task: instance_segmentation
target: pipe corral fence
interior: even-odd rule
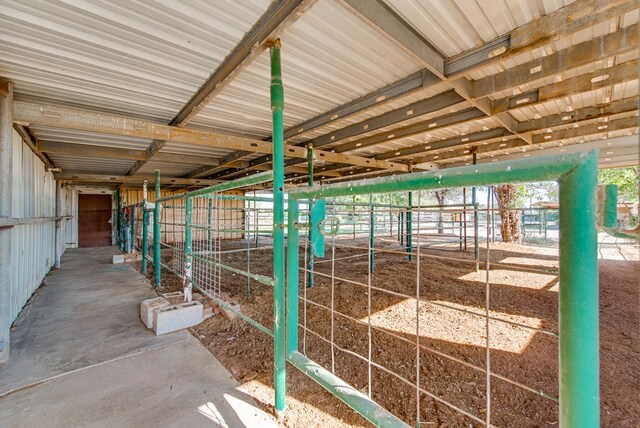
[[[274,365],[283,357],[377,426],[419,425],[424,401],[434,401],[476,424],[492,426],[491,393],[497,383],[510,388],[521,388],[558,406],[563,426],[588,426],[598,419],[598,304],[595,178],[597,169],[595,153],[589,153],[523,162],[496,163],[441,171],[413,173],[395,177],[290,189],[287,204],[279,212],[272,196],[248,191],[243,195],[225,193],[274,180],[270,171],[202,189],[158,198],[152,205],[145,200],[118,210],[124,218],[120,227],[123,249],[128,241],[143,253],[143,260],[154,261],[156,285],[161,285],[163,268],[181,278],[186,287],[193,287],[249,324],[274,338],[279,329],[286,330],[286,349],[274,344]],[[423,204],[429,190],[457,187],[476,187],[509,182],[526,182],[558,179],[560,186],[560,256],[559,327],[554,331],[503,318],[491,311],[491,270],[507,265],[490,259],[494,217],[490,204],[435,206]],[[527,385],[491,370],[491,329],[501,324],[546,335],[558,341],[560,365],[558,385],[549,385],[549,391]],[[430,298],[422,282],[432,260],[447,260],[486,272],[486,308],[469,314],[469,309]],[[434,348],[424,336],[426,313],[437,309],[458,312],[484,320],[484,362],[471,362]],[[432,392],[421,378],[421,368],[430,353],[476,372],[484,381],[485,413],[476,415],[463,403],[453,403]],[[403,420],[375,401],[384,388],[380,379],[402,383],[414,389],[415,421]],[[279,229],[286,238],[287,264],[286,298],[277,296],[275,266],[253,268],[251,259],[261,252],[284,261],[285,245],[277,246],[275,240],[278,216],[289,225]],[[378,324],[374,310],[385,297],[402,303],[404,312],[410,315],[412,330],[393,331]],[[376,359],[374,350],[385,338],[406,343],[414,349],[413,370]],[[384,273],[385,267],[375,263],[386,256],[406,261],[412,292],[382,285],[375,275]],[[250,300],[253,287],[268,287],[273,295],[273,314],[247,316],[234,303],[238,296]],[[336,304],[335,296],[344,289],[367,296],[366,312],[355,315]],[[337,375],[341,372],[341,353],[360,360],[364,385],[353,386]],[[395,193],[403,202],[398,204],[373,203],[373,195]],[[331,292],[326,300],[318,299],[314,283]],[[329,328],[318,329],[312,320],[327,319]],[[351,345],[338,332],[350,326]],[[149,218],[154,220],[153,244],[149,238]],[[286,322],[278,323],[279,312],[286,307]],[[283,385],[275,383],[276,395],[284,394]],[[472,250],[477,242],[484,255]],[[353,196],[363,197],[368,203],[357,202]],[[314,340],[322,345],[307,346]],[[473,235],[479,229],[484,236]]]
[[[280,73],[279,45],[271,47],[273,135],[273,171],[252,175],[199,190],[156,198],[153,204],[144,201],[118,209],[119,240],[124,250],[139,248],[143,255],[143,271],[147,261],[153,261],[156,287],[162,283],[163,268],[181,278],[187,294],[193,286],[217,304],[273,338],[275,409],[280,416],[285,409],[287,361],[377,426],[421,426],[427,402],[438,404],[468,424],[493,426],[492,394],[500,388],[522,389],[557,407],[561,427],[597,427],[599,423],[598,279],[596,213],[597,151],[478,165],[333,184],[294,188],[284,192],[283,94]],[[490,186],[485,210],[479,207],[475,189],[480,186],[557,180],[560,188],[560,210],[522,210],[522,234],[544,234],[552,223],[559,229],[559,323],[555,330],[500,316],[492,308],[491,270],[506,264],[491,260],[491,244],[496,238],[497,217]],[[542,334],[556,341],[559,352],[559,372],[556,384],[544,388],[528,385],[492,369],[492,332],[501,325]],[[429,277],[429,264],[436,260],[451,261],[476,273],[484,269],[483,307],[473,310],[432,297],[423,280]],[[480,319],[481,358],[470,360],[445,352],[427,340],[429,314],[440,309]],[[462,366],[480,379],[478,393],[464,398],[482,407],[482,412],[465,402],[452,402],[431,389],[425,371],[430,356]],[[397,382],[412,390],[410,396],[392,397],[393,401],[410,400],[414,408],[412,420],[404,419],[378,403],[386,393],[383,382]],[[471,204],[436,206],[425,204],[425,192],[450,188],[473,188]],[[251,299],[254,287],[266,287],[272,297],[265,313],[259,316],[243,313],[234,303],[234,298]],[[380,325],[379,301],[394,301],[406,316],[400,330]],[[387,268],[376,263],[379,257],[386,263],[405,263],[407,279],[401,288],[388,286],[378,278]],[[395,341],[411,349],[409,363],[401,366],[380,358],[378,351],[386,342]],[[344,354],[358,361],[357,384],[342,377]],[[365,297],[365,305],[351,308],[337,304],[336,295],[344,292]],[[271,195],[228,192],[273,181]],[[398,194],[397,203],[374,203],[374,195]],[[272,259],[268,268],[251,264],[257,254],[265,254]],[[160,195],[160,177],[156,170],[155,195]],[[615,227],[615,221],[605,215],[604,226]],[[153,244],[149,244],[149,221],[152,216]],[[615,194],[609,191],[608,198],[615,204]]]

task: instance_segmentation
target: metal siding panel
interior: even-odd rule
[[[53,265],[55,256],[55,222],[34,224],[18,225],[11,228],[12,240],[12,272],[10,316],[13,321],[31,295],[39,286],[46,274]],[[13,168],[13,199],[12,216],[17,218],[48,217],[55,215],[55,184],[52,173],[46,172],[42,163],[22,141],[18,134],[14,132],[13,147],[13,161],[15,166],[22,166]]]

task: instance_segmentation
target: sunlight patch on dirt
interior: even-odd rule
[[[491,285],[504,285],[516,287],[540,290],[551,284],[557,279],[556,275],[518,271],[502,269],[491,269],[489,280]],[[477,282],[485,284],[486,280],[486,270],[480,270],[477,272],[471,272],[457,278],[461,280]]]
[[[486,327],[483,309],[449,302],[434,301],[433,303],[427,302],[420,302],[420,322],[419,333],[421,337],[477,347],[486,347]],[[513,353],[522,353],[526,348],[536,332],[528,328],[501,321],[509,321],[533,328],[540,328],[541,320],[536,318],[490,311],[490,316],[497,319],[490,320],[489,327],[490,348]],[[408,299],[371,315],[372,325],[404,334],[415,335],[416,315],[416,299]],[[367,323],[367,317],[360,320]],[[439,304],[446,305],[450,307],[439,306]]]

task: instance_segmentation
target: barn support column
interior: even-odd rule
[[[308,287],[311,288],[314,286],[314,257],[311,240],[311,229],[309,232],[309,246],[308,255],[309,259],[308,264],[308,268],[309,272],[308,277]],[[314,179],[313,154],[313,144],[309,143],[307,146],[308,175],[308,186],[312,187]],[[309,213],[311,213],[313,201],[309,199]]]
[[[596,212],[596,196],[598,155],[592,153],[586,162],[580,163],[570,172],[560,179],[560,275],[559,307],[560,345],[559,349],[560,371],[559,381],[560,385],[560,427],[598,427],[600,403],[599,396],[599,305]]]
[[[0,93],[0,218],[12,218],[12,187],[13,135],[13,84],[8,81],[6,93]],[[12,256],[11,228],[0,228],[0,364],[9,360],[10,329],[12,320],[10,313],[12,274],[11,270]]]
[[[479,244],[478,240],[479,236],[478,225],[478,214],[477,193],[477,189],[474,185],[472,188],[472,203],[473,207],[474,231],[474,258],[476,262],[475,269],[477,273],[479,270]],[[472,147],[473,157],[473,165],[477,165],[477,147]]]
[[[143,213],[142,238],[142,262],[141,269],[142,273],[146,274],[147,270],[148,243],[149,211],[147,207],[148,193],[148,184],[147,180],[144,180],[143,185],[143,207],[142,205]]]
[[[283,418],[285,409],[286,378],[285,367],[286,360],[285,323],[285,275],[284,198],[284,126],[283,122],[284,100],[284,92],[281,73],[280,40],[276,40],[270,47],[271,77],[271,84],[270,88],[273,132],[273,190],[274,206],[273,223],[274,291],[274,371],[275,411],[277,418]]]
[[[153,234],[154,238],[154,260],[155,282],[155,287],[159,287],[161,280],[161,248],[160,211],[160,177],[160,171],[155,169],[155,190],[154,199],[155,203],[154,212]]]

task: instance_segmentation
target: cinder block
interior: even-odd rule
[[[125,255],[123,254],[115,254],[117,255],[113,255],[112,264],[121,264],[125,262]]]
[[[199,302],[192,301],[174,305],[158,308],[153,311],[154,316],[153,327],[156,335],[168,333],[190,327],[199,324],[203,319],[203,305]]]
[[[172,305],[176,305],[184,302],[184,296],[183,292],[179,291],[178,292],[162,293],[161,296],[168,300]]]
[[[176,297],[183,297],[183,292],[179,291],[175,292],[165,293],[161,293],[161,296],[166,299],[170,299]]]
[[[140,311],[140,316],[142,320],[146,327],[150,329],[153,328],[153,322],[154,318],[153,313],[154,309],[155,309],[171,305],[165,298],[161,297],[156,298],[148,299],[141,302]]]

